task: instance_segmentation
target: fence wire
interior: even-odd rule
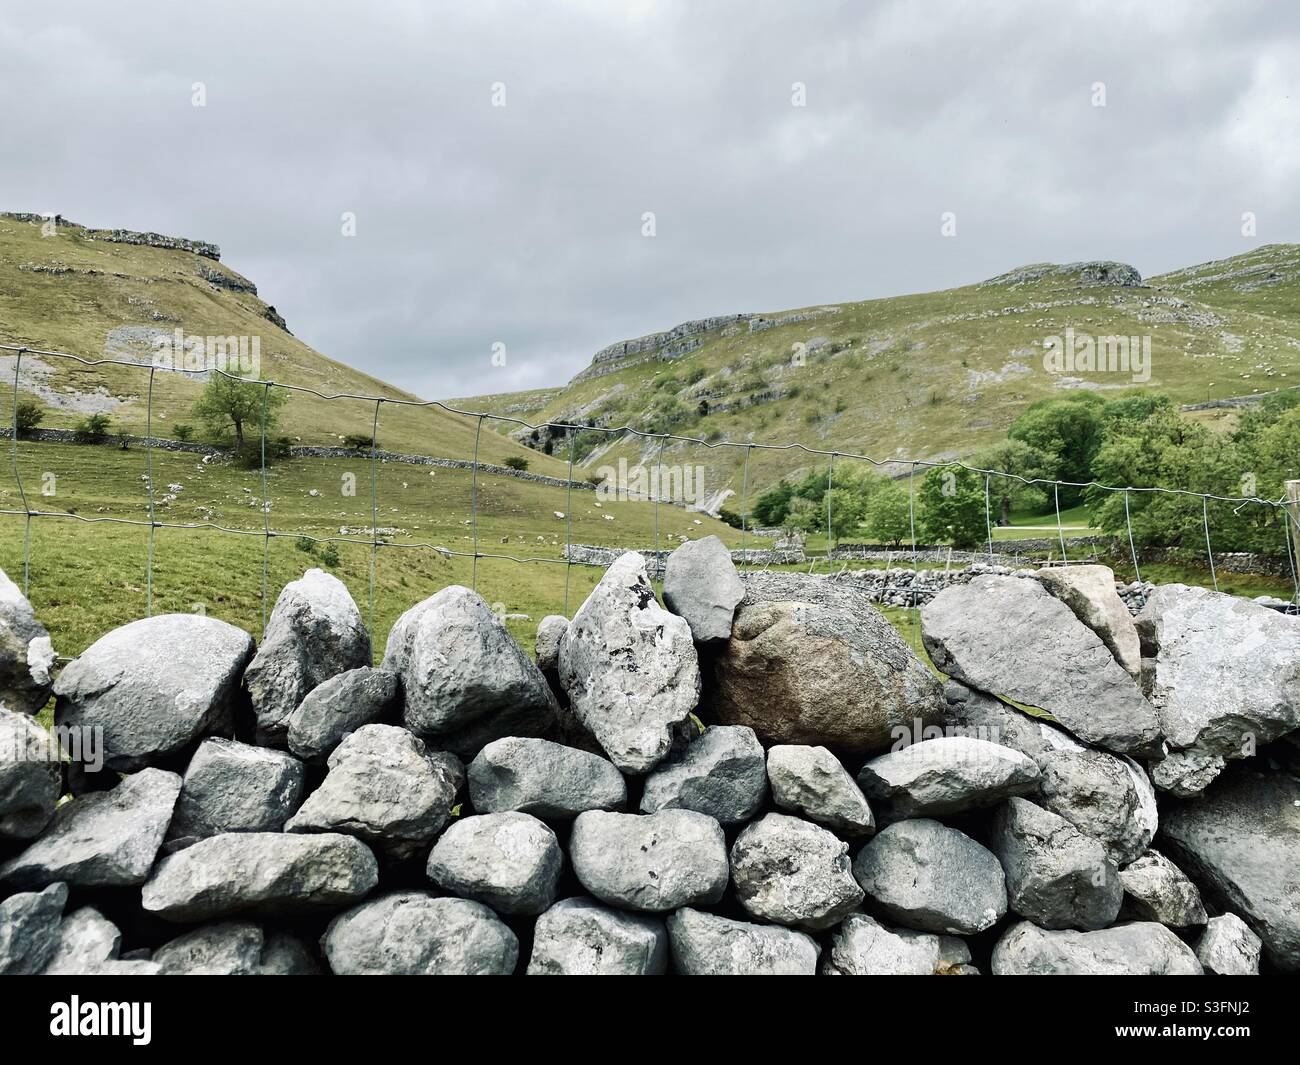
[[[156,529],[204,530],[263,539],[261,614],[265,630],[269,597],[270,541],[289,536],[319,544],[342,543],[369,546],[367,614],[373,632],[378,549],[428,550],[445,557],[471,559],[471,584],[476,590],[480,558],[520,564],[556,564],[566,566],[564,608],[567,616],[572,565],[603,566],[602,562],[573,559],[572,498],[576,435],[584,431],[656,442],[653,488],[656,570],[663,574],[660,514],[664,446],[668,442],[707,449],[744,449],[741,508],[741,566],[748,569],[750,458],[755,450],[777,452],[796,451],[828,460],[826,511],[828,566],[833,569],[833,518],[831,493],[836,459],[865,463],[876,469],[908,467],[908,523],[913,571],[919,564],[914,480],[917,469],[954,468],[983,477],[989,561],[995,557],[990,483],[995,477],[1030,488],[1051,488],[1062,561],[1068,561],[1060,504],[1061,488],[1123,493],[1127,536],[1136,578],[1141,580],[1129,506],[1130,492],[1185,497],[1201,500],[1207,560],[1215,589],[1218,585],[1208,508],[1209,501],[1242,506],[1253,505],[1279,511],[1293,587],[1293,602],[1300,602],[1300,573],[1292,539],[1293,527],[1300,536],[1300,524],[1284,497],[1275,500],[1252,496],[1232,496],[1157,486],[1122,486],[1032,477],[982,467],[958,460],[899,457],[880,459],[865,454],[818,448],[799,442],[773,443],[750,440],[709,440],[683,435],[642,430],[632,426],[603,427],[558,421],[535,423],[510,415],[467,410],[442,402],[348,393],[326,393],[306,386],[263,380],[259,434],[263,521],[261,530],[231,527],[210,521],[178,522],[158,520],[154,482],[153,429],[154,382],[159,366],[132,360],[86,357],[64,352],[0,342],[0,351],[15,352],[11,439],[11,463],[22,509],[0,508],[0,514],[24,518],[23,593],[30,595],[31,527],[35,518],[147,527],[146,584],[147,613],[152,614]],[[28,355],[67,360],[89,368],[113,366],[148,372],[145,449],[148,521],[118,516],[94,516],[32,508],[18,461],[20,389],[23,358]],[[371,526],[368,540],[349,536],[318,536],[271,527],[266,458],[269,395],[272,389],[333,401],[361,402],[374,404],[369,454],[371,473]],[[440,411],[476,421],[471,474],[471,552],[462,551],[424,541],[394,542],[378,538],[378,426],[382,404]],[[569,447],[565,519],[565,550],[562,558],[484,551],[479,548],[479,454],[484,421],[566,436]],[[190,379],[208,379],[213,374],[240,382],[249,380],[213,367],[199,370],[165,368]],[[914,614],[917,594],[914,575],[909,599]],[[891,563],[887,552],[885,592]]]

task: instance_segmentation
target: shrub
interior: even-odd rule
[[[370,450],[374,444],[373,437],[362,434],[349,434],[344,437],[344,446],[356,450]]]
[[[17,405],[16,414],[17,432],[20,437],[29,434],[37,428],[43,419],[44,411],[37,403],[30,401],[22,401]]]
[[[327,567],[332,568],[337,567],[340,561],[337,545],[333,542],[329,542],[324,545],[319,557],[322,564]]]
[[[89,416],[78,423],[74,430],[75,439],[81,443],[101,443],[108,435],[111,425],[111,419],[107,414],[98,413]]]
[[[176,439],[182,442],[187,442],[192,439],[194,431],[193,426],[185,423],[174,425],[173,434]]]
[[[298,537],[294,543],[297,549],[309,555],[315,555],[316,542],[311,537],[303,535]]]
[[[507,457],[504,461],[504,465],[509,468],[518,471],[526,471],[529,466],[529,460],[521,456],[512,456]]]

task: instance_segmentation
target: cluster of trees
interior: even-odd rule
[[[1285,481],[1300,477],[1300,391],[1275,393],[1247,409],[1228,433],[1214,430],[1183,415],[1168,397],[1139,391],[1109,400],[1085,391],[1038,402],[1016,419],[1002,442],[973,457],[969,465],[1006,475],[986,477],[956,464],[917,471],[909,493],[909,479],[889,480],[857,465],[811,471],[801,480],[783,480],[756,499],[750,519],[756,524],[817,533],[828,529],[834,539],[860,536],[895,545],[911,538],[914,526],[917,541],[972,548],[986,541],[990,525],[1007,525],[1013,511],[1051,515],[1057,508],[1085,507],[1092,526],[1126,539],[1130,525],[1136,546],[1204,549],[1207,518],[1214,550],[1285,552],[1285,517],[1277,507],[1239,501],[1243,498],[1281,499]],[[1202,494],[1230,497],[1233,501],[1203,500]],[[1157,487],[1195,494],[1140,491]],[[1138,488],[1127,495],[1106,488]]]

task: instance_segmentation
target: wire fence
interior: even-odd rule
[[[1250,505],[1279,513],[1293,589],[1292,603],[1300,602],[1300,578],[1291,533],[1300,529],[1293,504],[1285,497],[1275,500],[1252,496],[1234,496],[1155,486],[1122,486],[1021,476],[949,459],[877,458],[864,454],[813,447],[800,442],[776,443],[703,439],[679,434],[650,432],[628,425],[608,427],[553,421],[534,423],[511,415],[461,409],[443,402],[347,393],[326,393],[304,386],[263,380],[259,433],[263,520],[261,529],[240,528],[209,521],[186,522],[158,520],[154,480],[154,383],[160,369],[196,380],[215,374],[233,381],[248,380],[218,368],[195,370],[166,368],[131,360],[82,357],[71,353],[0,343],[0,351],[14,352],[11,461],[22,509],[0,508],[0,514],[24,518],[22,592],[30,596],[31,528],[37,518],[146,527],[146,613],[153,614],[155,537],[158,529],[205,530],[262,539],[261,621],[265,630],[269,596],[270,547],[272,539],[290,537],[318,544],[347,543],[370,548],[366,619],[373,631],[377,558],[380,550],[432,550],[441,555],[471,559],[471,586],[477,591],[479,559],[499,560],[521,565],[556,564],[565,566],[564,614],[568,616],[572,566],[601,566],[600,562],[573,559],[572,516],[576,434],[590,432],[657,442],[653,485],[661,485],[664,446],[668,441],[709,449],[741,449],[743,453],[740,518],[741,566],[748,568],[750,458],[755,451],[798,452],[828,460],[827,489],[833,487],[835,461],[863,462],[877,470],[907,468],[909,538],[913,568],[918,564],[915,475],[918,469],[955,468],[982,477],[989,562],[996,561],[991,503],[994,477],[1034,488],[1051,489],[1062,562],[1070,561],[1059,499],[1062,488],[1122,493],[1128,544],[1136,578],[1142,580],[1129,505],[1131,492],[1197,498],[1201,500],[1206,559],[1214,588],[1218,587],[1208,503],[1234,504],[1234,514]],[[87,368],[117,366],[147,373],[145,457],[149,520],[111,515],[89,516],[71,512],[33,508],[25,487],[18,460],[20,391],[23,358],[28,355],[72,361]],[[269,397],[274,388],[327,401],[353,401],[373,404],[369,453],[370,477],[370,537],[317,536],[294,530],[272,528],[268,502],[267,445]],[[474,421],[470,514],[471,550],[466,552],[423,541],[396,542],[379,538],[378,435],[383,405],[439,410]],[[564,553],[562,558],[484,551],[479,548],[479,451],[485,422],[562,434],[568,442]],[[827,563],[834,565],[832,491],[826,491]],[[665,499],[657,488],[653,498],[656,553],[661,555],[660,508]],[[913,584],[911,607],[917,605]]]

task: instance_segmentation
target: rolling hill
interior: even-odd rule
[[[979,283],[944,291],[760,314],[723,315],[607,347],[565,387],[454,401],[471,408],[513,412],[532,422],[552,420],[670,432],[711,442],[801,444],[813,448],[870,455],[900,473],[899,458],[967,457],[999,439],[1016,416],[1034,401],[1075,388],[1116,394],[1134,388],[1160,390],[1186,405],[1257,394],[1300,381],[1300,245],[1274,245],[1144,280],[1131,265],[1104,262],[1029,265]],[[1150,362],[1124,370],[1047,369],[1049,337],[1135,337],[1134,348],[1150,343]],[[713,447],[669,441],[664,446],[664,462],[704,462],[711,492],[741,491],[746,448]],[[631,434],[613,441],[590,434],[579,439],[580,467],[590,469],[652,459],[658,443]],[[751,451],[748,487],[757,491],[786,474],[826,465],[827,460],[796,449]],[[1205,409],[1194,416],[1225,426],[1236,416],[1231,406]],[[515,432],[516,439],[544,449],[546,436]],[[567,445],[552,441],[557,455]]]

